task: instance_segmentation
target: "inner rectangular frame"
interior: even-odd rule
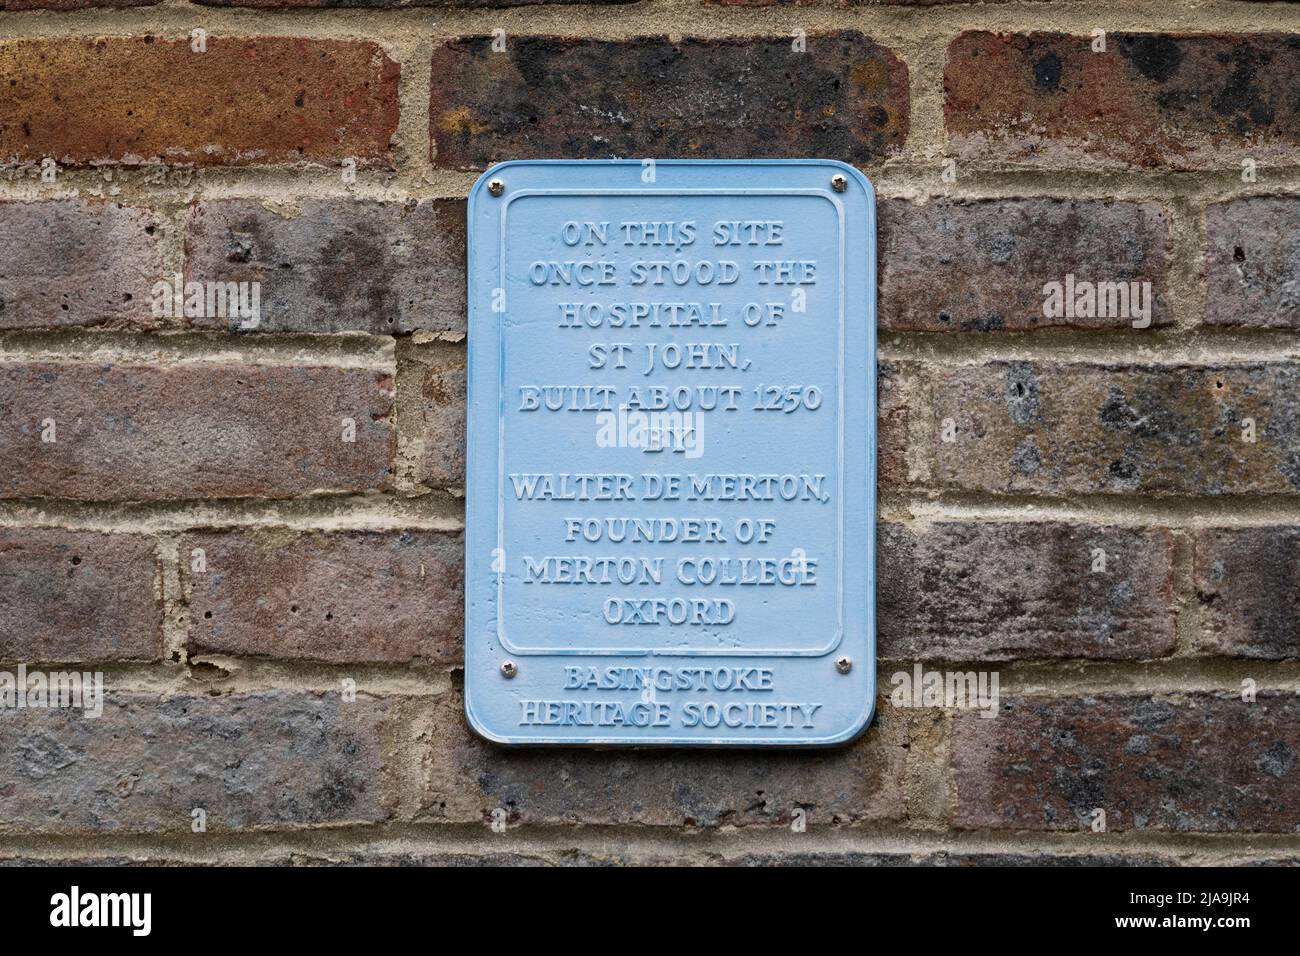
[[[606,196],[649,197],[682,196],[805,196],[827,200],[835,208],[838,223],[837,302],[837,409],[835,538],[837,546],[836,603],[836,627],[828,642],[817,649],[776,649],[757,647],[715,648],[589,648],[521,645],[511,641],[505,631],[505,570],[496,571],[496,637],[505,651],[518,656],[630,657],[773,657],[823,657],[834,652],[844,639],[845,599],[844,579],[847,556],[844,550],[845,524],[844,498],[845,490],[845,415],[846,243],[843,205],[835,194],[827,189],[699,188],[655,189],[520,189],[502,202],[498,240],[498,288],[505,286],[509,206],[517,200],[538,196],[553,197],[570,196],[599,197]],[[505,361],[504,312],[498,312],[498,427],[496,545],[499,554],[505,554],[504,514],[505,510],[505,402],[504,373]]]

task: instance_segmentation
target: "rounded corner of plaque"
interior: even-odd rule
[[[464,712],[466,720],[472,732],[487,742],[500,745],[509,745],[516,742],[512,739],[495,731],[474,711],[473,698],[467,683],[464,701]]]
[[[846,746],[852,743],[864,734],[873,722],[876,710],[876,702],[874,693],[867,696],[865,706],[861,714],[843,731],[829,737],[820,743],[824,746],[833,747]]]

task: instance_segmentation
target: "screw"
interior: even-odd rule
[[[492,196],[498,197],[503,194],[505,186],[504,182],[498,179],[492,179],[488,185],[488,189]]]
[[[508,679],[515,677],[518,671],[517,665],[513,661],[507,660],[501,663],[500,670],[502,675]]]
[[[842,656],[836,660],[835,665],[838,672],[842,674],[846,674],[850,672],[852,668],[852,659],[846,656]]]
[[[833,189],[837,192],[843,192],[847,189],[848,182],[846,177],[840,174],[837,174],[832,177],[831,184]]]

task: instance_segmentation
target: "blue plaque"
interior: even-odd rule
[[[469,200],[469,377],[466,527],[466,706],[469,722],[484,737],[503,744],[727,746],[829,746],[855,738],[872,718],[875,693],[874,542],[875,514],[875,207],[872,186],[855,168],[835,161],[645,161],[510,161],[487,170]]]

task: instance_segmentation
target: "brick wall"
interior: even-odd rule
[[[362,0],[343,9],[315,0],[0,0],[0,665],[103,670],[109,693],[104,716],[0,710],[0,858],[213,861],[534,861],[1300,862],[1300,105],[1300,5],[1246,0],[851,4],[654,0],[594,6],[483,0]],[[838,157],[861,166],[880,193],[880,689],[877,722],[851,747],[817,753],[501,752],[468,732],[461,705],[466,191],[485,164],[510,157]],[[890,705],[891,674],[926,669],[998,673],[1000,713]],[[182,279],[261,282],[261,322],[154,314],[151,288]],[[1146,318],[1044,311],[1044,285],[1075,279],[1151,283]]]

